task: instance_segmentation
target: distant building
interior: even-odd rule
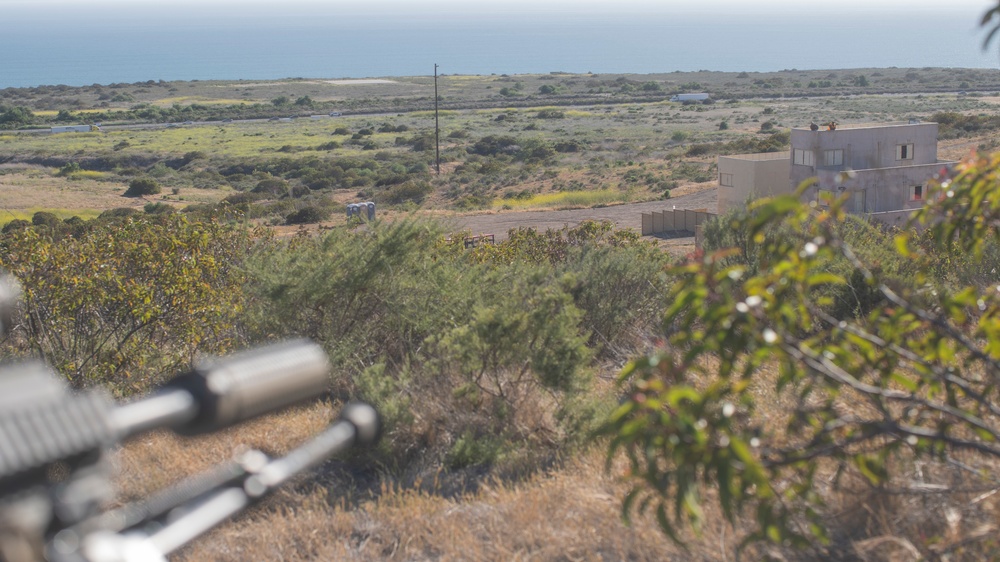
[[[672,102],[704,102],[710,98],[710,94],[706,93],[683,93],[674,95],[668,100]]]
[[[747,199],[793,192],[801,183],[812,178],[818,179],[803,195],[805,200],[816,200],[823,191],[835,195],[848,194],[847,212],[867,214],[885,222],[899,222],[925,203],[928,182],[945,169],[950,169],[956,162],[937,160],[937,123],[910,122],[884,125],[830,126],[791,129],[789,153],[771,153],[724,156],[718,159],[719,181],[719,213],[744,204]]]
[[[68,126],[54,126],[50,128],[50,133],[77,132],[83,132],[98,131],[101,129],[96,125],[70,125]]]

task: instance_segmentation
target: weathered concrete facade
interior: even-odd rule
[[[720,184],[719,191],[719,213],[742,205],[748,196],[763,196],[792,192],[804,182],[816,179],[802,197],[807,200],[817,200],[822,191],[834,196],[847,195],[847,211],[869,214],[913,210],[924,204],[928,182],[955,163],[939,161],[937,155],[938,124],[917,122],[834,128],[792,128],[790,135],[791,150],[779,158],[766,154],[719,157]],[[782,182],[777,178],[779,161],[783,161],[787,174]]]
[[[846,209],[855,213],[878,213],[919,208],[923,205],[926,192],[926,183],[954,163],[938,161],[937,152],[938,125],[934,123],[901,123],[889,125],[863,126],[830,130],[791,129],[791,185],[796,186],[812,177],[818,180],[805,194],[806,199],[815,199],[821,190],[836,195],[846,194],[850,198]]]
[[[812,200],[817,198],[820,190],[824,190],[835,196],[847,193],[849,201],[845,208],[848,212],[859,213],[878,213],[903,210],[913,210],[921,207],[925,203],[926,183],[953,163],[933,163],[924,165],[844,171],[818,170],[818,187],[813,187],[806,191],[804,198]]]

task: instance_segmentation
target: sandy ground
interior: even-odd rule
[[[641,214],[673,209],[706,210],[714,213],[717,208],[717,196],[715,187],[699,191],[664,200],[585,209],[520,211],[487,211],[470,214],[445,216],[433,212],[434,217],[454,232],[469,231],[473,234],[493,234],[497,241],[506,239],[510,230],[521,227],[534,228],[540,231],[573,227],[586,220],[611,221],[619,228],[629,228],[641,233]],[[682,257],[695,250],[693,235],[680,236],[660,235],[647,237],[671,253]],[[289,236],[301,231],[309,232],[342,223],[339,219],[324,225],[277,226],[275,230],[279,236]],[[390,213],[380,215],[385,221],[397,218]]]
[[[533,227],[540,230],[559,229],[565,226],[572,227],[586,220],[608,220],[614,222],[618,228],[630,228],[641,233],[641,213],[674,209],[707,209],[713,213],[717,207],[716,190],[711,189],[666,200],[584,209],[545,211],[505,211],[460,216],[452,219],[458,230],[470,230],[475,234],[494,234],[498,240],[506,238],[508,230],[520,227]]]
[[[343,79],[339,80],[323,80],[322,83],[338,85],[352,85],[375,84],[392,84],[397,83],[397,81],[384,79]]]

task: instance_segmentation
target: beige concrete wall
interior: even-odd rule
[[[772,196],[792,192],[789,179],[790,159],[787,153],[761,153],[742,155],[722,156],[718,157],[718,169],[720,176],[720,185],[717,191],[718,212],[722,214],[732,209],[741,207],[750,199]],[[732,174],[733,182],[732,187],[721,185],[722,174]]]
[[[902,227],[906,225],[915,210],[911,209],[894,211],[875,213],[868,215],[871,220],[887,225]]]

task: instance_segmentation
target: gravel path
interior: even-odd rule
[[[508,230],[520,227],[533,227],[541,231],[575,226],[585,220],[609,220],[614,222],[618,228],[630,228],[641,233],[641,214],[675,208],[680,209],[707,209],[714,212],[717,207],[717,197],[715,188],[660,201],[617,205],[599,208],[549,211],[505,211],[459,216],[452,219],[458,230],[469,230],[474,234],[494,234],[497,240],[506,239]]]

